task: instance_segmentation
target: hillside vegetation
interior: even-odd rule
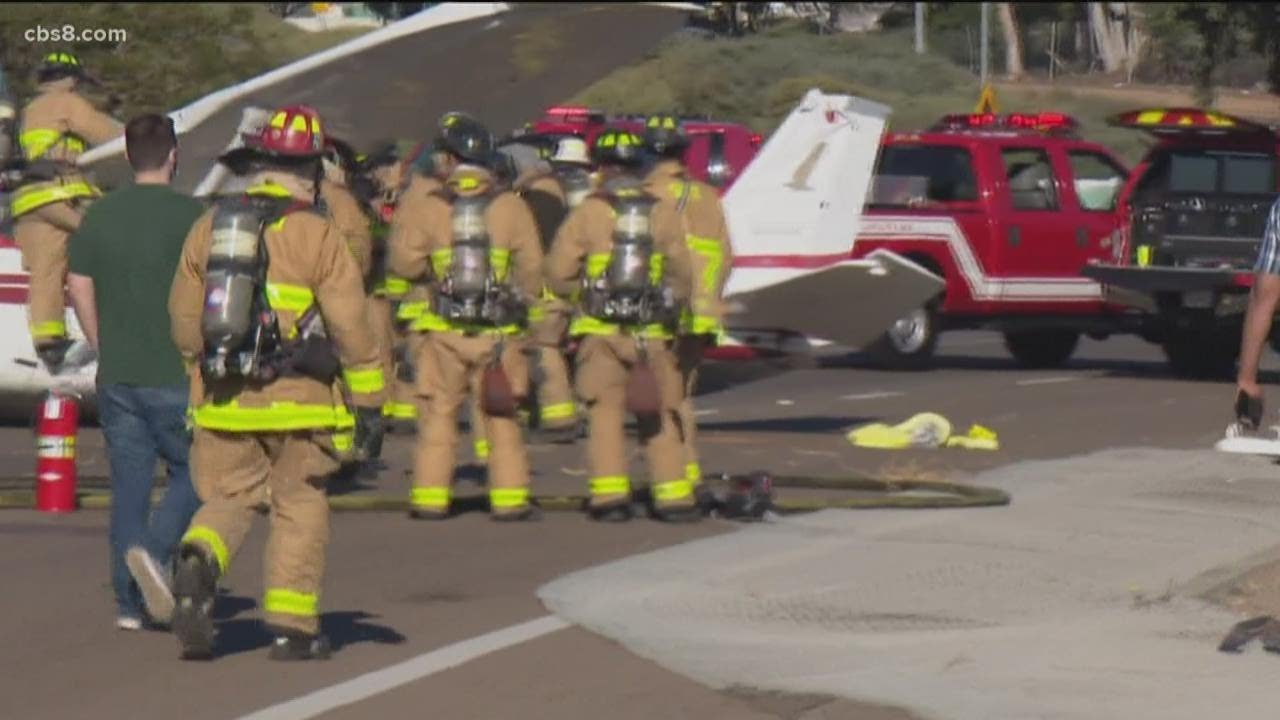
[[[104,94],[119,98],[118,116],[127,117],[139,112],[172,110],[215,90],[249,78],[367,32],[367,27],[309,33],[281,20],[259,3],[5,3],[0,14],[0,62],[20,99],[29,96],[34,69],[44,55],[55,50],[72,50],[105,86]],[[128,34],[123,42],[27,42],[24,38],[27,29],[59,29],[69,26],[80,32],[88,30],[123,30]]]
[[[766,134],[780,122],[809,88],[864,97],[891,106],[890,129],[897,131],[924,129],[946,114],[971,112],[980,94],[979,82],[969,71],[938,55],[914,53],[910,32],[898,30],[853,34],[816,35],[800,24],[787,23],[757,35],[740,38],[709,38],[686,32],[672,37],[639,63],[615,71],[585,89],[571,100],[621,113],[672,110],[738,121]],[[1064,88],[1031,88],[1005,87],[998,96],[1000,112],[1060,111],[1073,115],[1081,124],[1081,135],[1107,145],[1131,163],[1137,160],[1149,144],[1143,133],[1107,126],[1105,117],[1132,108],[1131,103]]]

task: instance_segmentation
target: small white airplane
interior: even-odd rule
[[[829,349],[858,350],[878,338],[893,322],[943,289],[943,280],[902,257],[883,251],[861,260],[849,260],[889,108],[857,97],[824,94],[815,89],[809,92],[762,147],[723,198],[736,259],[725,290],[729,310],[727,342],[708,355],[714,359],[803,354]],[[27,274],[22,271],[19,251],[10,238],[0,235],[0,334],[9,339],[0,350],[0,412],[26,408],[51,388],[59,388],[92,402],[97,362],[69,308],[67,314],[69,332],[76,341],[61,372],[52,377],[37,361],[27,333]],[[193,193],[199,197],[233,190],[237,179],[214,161]],[[245,106],[228,146],[239,143],[240,134],[264,122],[265,109]],[[92,164],[122,154],[122,146],[93,152]],[[183,134],[195,128],[179,116],[178,129]]]
[[[858,97],[825,94],[816,89],[810,90],[765,143],[722,199],[735,256],[724,294],[729,307],[725,342],[708,357],[727,359],[765,354],[804,355],[827,349],[848,351],[861,349],[875,340],[904,313],[942,291],[943,280],[917,264],[888,251],[878,251],[859,261],[849,260],[890,108]]]

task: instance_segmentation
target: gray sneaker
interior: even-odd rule
[[[126,553],[126,563],[141,592],[144,602],[151,617],[156,623],[167,624],[171,622],[175,605],[172,589],[172,578],[142,546],[131,546]]]

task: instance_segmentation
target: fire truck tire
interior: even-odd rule
[[[868,348],[868,353],[877,365],[887,370],[922,370],[930,367],[935,352],[939,334],[938,302],[931,302],[900,319]]]
[[[1165,355],[1174,374],[1180,378],[1205,380],[1226,380],[1234,377],[1240,342],[1239,333],[1182,331],[1170,333],[1162,344]]]
[[[1071,330],[1049,329],[1013,331],[1004,333],[1005,346],[1020,367],[1031,369],[1038,369],[1056,367],[1063,364],[1070,358],[1077,346],[1080,336],[1079,332]]]

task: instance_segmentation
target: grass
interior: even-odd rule
[[[783,24],[761,35],[738,39],[708,39],[683,33],[666,42],[637,64],[619,69],[581,91],[570,101],[595,106],[614,112],[641,113],[666,110],[702,114],[742,123],[760,132],[771,132],[811,87],[830,93],[858,95],[891,106],[890,129],[896,131],[921,130],[946,114],[970,112],[980,95],[979,81],[969,71],[936,54],[915,55],[910,34],[902,31],[816,36],[798,24]],[[1010,87],[997,94],[1000,112],[1060,111],[1076,117],[1085,138],[1105,144],[1127,161],[1135,163],[1149,145],[1142,133],[1106,125],[1105,117],[1130,108],[1125,104],[1063,89],[1039,90]]]
[[[260,73],[330,48],[371,31],[371,27],[356,27],[310,32],[297,27],[272,14],[263,3],[227,3],[205,6],[212,10],[225,13],[246,12],[251,34],[265,52]]]

